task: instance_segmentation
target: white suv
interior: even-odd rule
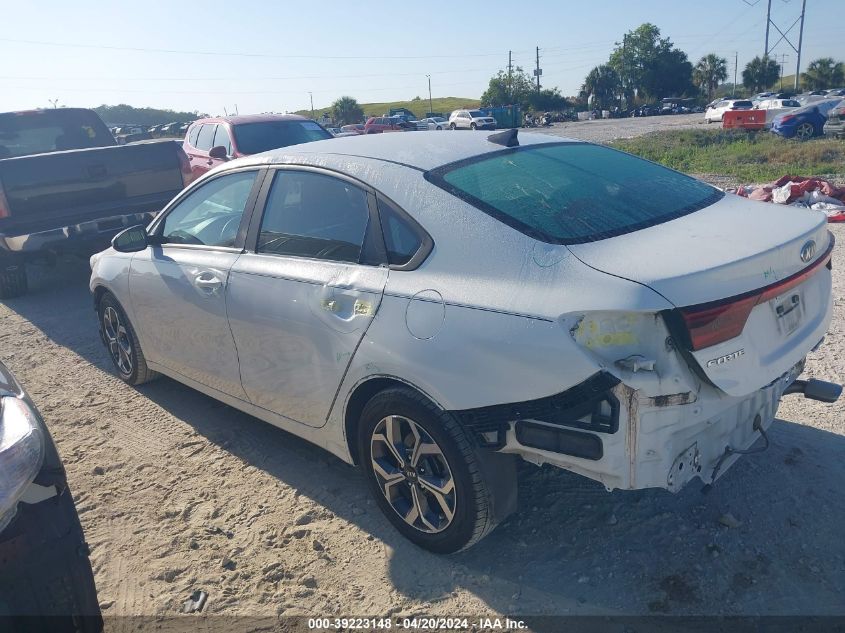
[[[496,119],[490,116],[486,115],[480,110],[456,110],[449,116],[449,128],[453,130],[458,129],[484,129],[495,130],[497,124]]]

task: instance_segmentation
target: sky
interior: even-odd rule
[[[282,0],[245,2],[206,0],[199,2],[96,0],[0,0],[0,61],[0,111],[60,105],[87,107],[116,103],[218,114],[295,111],[325,105],[346,94],[364,103],[428,97],[428,74],[433,96],[478,98],[495,72],[507,66],[509,49],[515,64],[533,71],[539,45],[543,88],[558,87],[564,95],[575,95],[591,67],[604,62],[624,33],[647,21],[655,24],[694,62],[711,51],[727,58],[732,81],[734,57],[738,53],[739,77],[747,61],[764,52],[767,0],[683,0],[515,1],[356,3],[327,0],[309,3]],[[842,0],[807,0],[801,68],[818,56],[845,60],[845,22],[842,18]],[[801,0],[771,0],[773,22],[784,31],[795,23],[801,12]],[[794,73],[797,54],[783,41],[771,52],[779,61],[786,54],[784,75]],[[787,33],[797,46],[798,24]],[[770,38],[773,44],[780,36],[772,26]]]

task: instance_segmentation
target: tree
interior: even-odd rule
[[[655,99],[668,96],[680,96],[692,92],[692,66],[685,53],[674,46],[670,38],[661,38],[659,27],[646,22],[633,31],[624,34],[622,43],[617,45],[610,57],[608,64],[614,69],[622,82],[625,94],[629,101],[636,95],[641,97]]]
[[[535,90],[531,77],[518,66],[509,74],[504,70],[499,70],[497,74],[490,79],[488,87],[481,97],[481,106],[500,106],[517,104],[527,107],[529,95]]]
[[[176,122],[190,122],[210,115],[196,111],[190,112],[175,111],[168,109],[138,108],[125,104],[110,106],[104,104],[93,109],[108,126],[129,124],[142,125],[151,125]]]
[[[757,56],[748,63],[742,73],[742,81],[744,86],[752,92],[759,92],[775,84],[780,76],[780,68],[777,62],[767,56]]]
[[[342,96],[335,101],[331,107],[332,117],[335,123],[339,125],[343,125],[357,123],[363,119],[364,115],[363,111],[356,99],[349,96]]]
[[[534,90],[530,92],[527,98],[530,109],[536,111],[560,111],[570,107],[572,105],[563,97],[558,88],[552,89],[543,89],[538,92]]]
[[[616,99],[621,87],[620,78],[615,69],[609,64],[603,64],[592,69],[585,79],[582,89],[583,92],[592,97],[593,101],[593,106],[600,109],[605,109],[610,107]]]
[[[807,89],[814,90],[840,87],[845,81],[845,64],[828,57],[815,60],[809,64],[806,72],[802,74],[802,82]]]
[[[714,91],[718,85],[727,79],[727,60],[712,53],[701,58],[694,68],[692,78],[693,82],[702,92],[707,94],[708,100],[712,100]]]

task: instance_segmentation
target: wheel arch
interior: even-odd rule
[[[344,434],[348,450],[354,465],[359,465],[357,435],[358,427],[363,410],[369,400],[382,391],[396,387],[401,387],[409,389],[417,393],[431,402],[436,406],[443,409],[441,405],[427,393],[415,385],[403,379],[389,375],[375,375],[363,379],[354,387],[346,401],[344,413]]]

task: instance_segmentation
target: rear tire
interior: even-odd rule
[[[25,264],[9,264],[0,270],[0,299],[5,299],[17,297],[27,294],[28,290],[28,281]]]
[[[469,436],[451,414],[441,410],[417,392],[405,387],[394,387],[378,393],[364,407],[358,429],[358,452],[370,489],[383,513],[401,534],[420,547],[439,554],[449,554],[468,548],[488,534],[496,525],[492,492],[484,476],[479,454]],[[432,488],[434,483],[439,492],[435,493]]]
[[[474,122],[472,123],[471,123],[470,127],[472,131],[476,131],[477,130],[477,126]]]
[[[455,129],[456,131],[456,127],[455,123],[451,123],[449,126],[450,130],[454,131]]]
[[[796,129],[795,135],[797,139],[803,141],[811,139],[815,134],[815,130],[814,126],[810,123],[801,123]]]
[[[131,323],[114,295],[106,291],[99,302],[97,310],[101,337],[120,378],[129,385],[138,385],[151,381],[158,377],[158,373],[148,368],[135,331]]]

